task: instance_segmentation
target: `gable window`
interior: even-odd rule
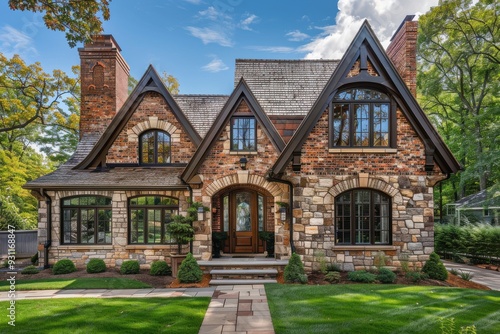
[[[81,196],[79,197],[63,198],[62,203],[62,244],[111,244],[111,198],[99,196]]]
[[[166,231],[166,226],[173,221],[172,217],[178,213],[178,200],[174,198],[159,196],[141,196],[129,199],[129,240],[130,244],[171,244],[175,243]]]
[[[388,196],[377,191],[366,189],[355,189],[341,194],[335,200],[336,244],[357,245],[363,244],[374,245],[385,245],[390,244],[391,228],[391,202]]]
[[[256,122],[255,118],[249,117],[233,117],[231,120],[231,151],[257,151],[256,138]]]
[[[390,121],[391,115],[390,108],[390,98],[385,94],[374,90],[366,89],[350,89],[342,91],[335,96],[332,103],[330,117],[331,121],[330,130],[330,144],[332,148],[337,147],[390,147]]]
[[[145,132],[140,135],[140,150],[139,154],[140,158],[140,164],[167,164],[171,162],[171,138],[169,134],[163,131],[159,130],[150,130]]]

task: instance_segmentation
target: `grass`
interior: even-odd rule
[[[126,289],[151,288],[151,286],[137,280],[125,278],[53,278],[48,279],[16,280],[16,291],[27,290],[41,290],[64,289]],[[5,281],[0,281],[0,291],[9,291],[9,282]]]
[[[210,300],[208,297],[198,298],[182,297],[174,298],[78,298],[58,299],[16,300],[16,319],[15,328],[8,325],[4,318],[0,323],[0,333],[48,333],[52,334],[81,333],[121,333],[166,333],[173,334],[198,333]],[[0,302],[0,309],[5,310],[9,306],[8,302]]]
[[[372,334],[385,333],[440,333],[440,318],[455,318],[455,330],[468,326],[475,325],[479,334],[500,333],[500,291],[484,291],[442,287],[356,284],[311,286],[266,284],[266,292],[276,334],[285,333],[289,334],[298,333],[368,333]]]

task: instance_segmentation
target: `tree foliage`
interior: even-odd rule
[[[499,98],[500,60],[500,6],[497,0],[451,0],[444,1],[419,18],[419,33],[418,37],[419,63],[418,87],[421,104],[448,145],[465,169],[461,174],[453,176],[446,184],[444,191],[447,203],[472,193],[485,189],[495,183],[500,182],[500,102]]]
[[[69,46],[73,48],[80,42],[90,42],[92,36],[101,33],[103,30],[102,26],[103,20],[109,20],[110,17],[109,4],[112,0],[71,0],[67,1],[47,0],[9,0],[9,5],[10,9],[15,10],[27,11],[44,13],[43,19],[47,28],[54,30],[65,32]]]

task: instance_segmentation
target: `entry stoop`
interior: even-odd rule
[[[198,261],[198,263],[205,273],[210,273],[212,277],[209,285],[246,285],[270,283],[277,283],[277,277],[278,273],[283,271],[288,262],[287,260],[280,260],[261,258],[221,258],[208,261]]]

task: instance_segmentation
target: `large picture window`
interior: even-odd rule
[[[231,120],[231,151],[257,151],[256,136],[256,122],[255,118],[249,117],[233,117]]]
[[[62,244],[111,244],[111,198],[96,196],[82,196],[78,197],[64,198],[62,202]]]
[[[331,121],[330,130],[330,145],[332,148],[337,147],[390,147],[390,118],[391,118],[389,97],[385,94],[374,90],[364,89],[350,89],[339,92],[334,98],[331,109],[330,117]]]
[[[129,200],[129,240],[130,244],[173,244],[175,243],[166,231],[166,226],[172,222],[172,217],[178,213],[178,200],[174,198],[159,196],[139,196]]]
[[[145,132],[140,135],[140,148],[139,152],[140,160],[140,164],[157,164],[155,165],[167,164],[171,162],[171,138],[169,134],[163,131],[157,130],[150,130]]]
[[[379,192],[367,189],[358,189],[345,192],[335,199],[336,244],[353,245],[365,244],[380,245],[386,245],[391,243],[391,216],[390,212],[391,208],[390,198],[384,194]]]

